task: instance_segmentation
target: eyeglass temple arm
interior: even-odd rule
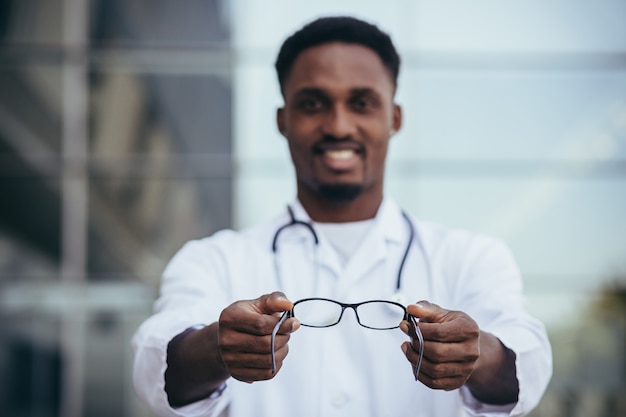
[[[274,328],[271,335],[271,356],[272,374],[276,374],[275,346],[275,339],[278,332],[281,326],[285,321],[285,320],[293,315],[291,310],[283,312],[283,313]]]
[[[424,341],[423,336],[419,327],[417,323],[418,319],[411,315],[407,314],[410,322],[414,328],[414,332],[419,342],[418,362],[413,369],[414,377],[417,382],[420,370],[423,357],[424,349]]]

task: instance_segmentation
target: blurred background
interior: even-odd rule
[[[162,269],[184,242],[226,228],[242,228],[279,213],[296,193],[287,146],[275,127],[275,109],[282,104],[272,65],[282,39],[301,25],[320,15],[348,14],[370,20],[391,34],[403,58],[397,99],[404,109],[404,128],[392,139],[386,189],[406,210],[422,218],[501,237],[512,247],[524,275],[529,309],[547,325],[553,345],[556,372],[548,391],[533,417],[626,416],[626,2],[622,0],[431,1],[321,0],[314,2],[277,0],[5,0],[0,3],[0,415],[12,417],[151,416],[132,393],[130,338],[140,322],[150,314]]]

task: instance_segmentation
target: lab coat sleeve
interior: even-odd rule
[[[552,352],[545,328],[542,323],[530,315],[526,310],[522,279],[519,269],[508,247],[501,241],[480,236],[473,236],[466,239],[457,239],[456,242],[465,242],[464,257],[455,274],[457,280],[454,284],[455,303],[459,310],[466,312],[477,322],[481,329],[493,334],[516,355],[516,374],[519,384],[519,395],[517,403],[504,406],[495,406],[482,403],[473,397],[469,390],[464,386],[460,391],[467,413],[472,416],[522,416],[528,414],[538,403],[546,389],[552,374]]]
[[[173,408],[169,405],[164,388],[165,384],[164,375],[167,366],[166,359],[167,345],[172,338],[186,329],[195,325],[209,324],[216,321],[223,306],[222,298],[227,289],[227,282],[218,251],[207,240],[188,243],[176,254],[163,273],[159,298],[155,301],[154,314],[143,323],[133,335],[132,346],[134,354],[133,381],[135,392],[152,411],[159,416],[193,417],[198,416],[217,416],[227,406],[229,399],[229,389],[215,398],[209,398],[184,407]]]

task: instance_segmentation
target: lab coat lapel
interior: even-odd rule
[[[339,277],[342,271],[341,262],[338,255],[328,240],[313,227],[318,237],[319,243],[317,249],[313,248],[313,247],[305,252],[308,260],[311,264],[319,263],[320,268],[323,269],[330,270],[335,278]],[[308,223],[312,223],[312,222],[308,214],[299,201],[296,201],[292,206],[295,218]],[[299,227],[299,238],[303,243],[305,239],[311,239],[310,232],[304,227]],[[317,250],[317,255],[315,252]]]
[[[354,255],[347,264],[345,272],[347,284],[353,284],[361,279],[380,263],[388,260],[390,245],[402,245],[404,230],[402,216],[400,208],[390,199],[384,199],[378,212],[374,226],[368,233],[363,242]],[[387,279],[383,275],[380,279]]]

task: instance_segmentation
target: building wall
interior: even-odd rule
[[[150,313],[163,267],[185,241],[207,235],[232,224],[232,186],[230,17],[221,0],[102,1],[98,0],[12,0],[0,5],[0,189],[2,196],[0,214],[0,414],[14,416],[141,416],[149,414],[134,396],[130,381],[132,362],[129,339],[141,321]]]

